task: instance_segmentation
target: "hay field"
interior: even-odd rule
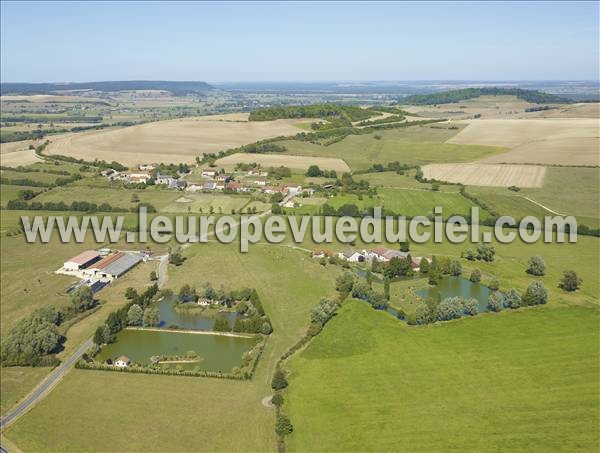
[[[34,140],[22,140],[24,141],[19,141],[0,144],[0,161],[2,166],[6,166],[15,167],[21,165],[27,165],[42,161],[35,154],[34,150],[29,150],[29,145],[34,144]]]
[[[305,170],[311,165],[317,165],[322,169],[333,170],[343,172],[349,172],[350,168],[344,160],[336,158],[300,156],[293,155],[236,153],[236,154],[230,155],[216,161],[216,165],[231,168],[240,163],[255,163],[259,164],[263,167],[272,167],[285,166],[294,169]]]
[[[531,188],[532,187],[542,187],[544,178],[546,172],[546,168],[541,166],[527,165],[505,165],[483,164],[433,164],[422,167],[425,178],[469,185],[499,187],[507,187],[514,186]]]
[[[600,120],[592,118],[549,118],[545,119],[499,119],[459,121],[469,125],[453,137],[449,139],[446,143],[461,144],[493,145],[510,148],[509,152],[483,158],[478,162],[487,163],[522,163],[576,165],[598,165],[600,160]]]
[[[49,154],[60,154],[90,160],[97,158],[109,161],[115,160],[126,165],[133,165],[145,162],[194,162],[195,157],[207,153],[220,151],[272,137],[293,135],[301,131],[295,124],[307,121],[302,119],[280,120],[264,122],[252,122],[244,121],[244,116],[234,114],[215,117],[202,117],[154,122],[130,127],[100,131],[92,131],[76,134],[69,134],[59,139],[53,139],[46,151]]]

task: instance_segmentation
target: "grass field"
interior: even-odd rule
[[[100,131],[93,131],[75,134],[67,134],[60,138],[51,140],[51,145],[46,149],[47,154],[59,154],[91,160],[96,158],[110,162],[114,160],[126,165],[132,165],[147,162],[194,162],[195,158],[205,153],[217,152],[271,137],[294,135],[302,130],[294,125],[306,120],[281,120],[262,122],[249,122],[242,119],[239,114],[233,114],[232,119],[227,121],[227,115],[221,115],[217,118],[205,117],[177,120],[171,120],[148,123],[124,128]]]
[[[483,164],[460,164],[433,164],[427,165],[422,168],[425,178],[467,185],[501,187],[508,187],[512,186],[523,187],[542,187],[546,168],[541,166],[527,165],[505,165]]]
[[[460,194],[454,193],[420,190],[383,188],[378,191],[384,198],[384,207],[391,210],[396,213],[412,217],[427,215],[434,212],[434,207],[439,206],[443,208],[443,217],[446,218],[453,214],[458,214],[469,215],[472,203]],[[482,213],[482,219],[486,214]]]
[[[309,312],[322,296],[334,293],[334,280],[339,270],[332,267],[324,269],[305,254],[286,247],[258,246],[247,254],[240,254],[235,247],[209,243],[186,249],[187,261],[179,268],[170,268],[167,286],[175,289],[185,283],[198,285],[209,280],[217,287],[222,283],[231,288],[247,285],[257,288],[275,330],[259,363],[256,375],[250,383],[198,378],[194,379],[95,372],[75,370],[67,376],[51,394],[5,433],[8,438],[24,450],[50,449],[63,451],[100,450],[175,450],[204,449],[212,451],[265,451],[275,449],[273,426],[275,414],[261,404],[261,399],[270,393],[270,378],[277,358],[302,336],[309,323]],[[164,436],[165,419],[172,426],[177,426],[177,435]],[[156,411],[157,395],[160,395],[161,409]],[[138,430],[142,419],[145,430]],[[81,398],[87,402],[81,405]]]
[[[423,165],[428,163],[459,162],[468,162],[503,152],[505,148],[489,146],[471,145],[457,145],[444,142],[456,134],[457,130],[448,129],[444,127],[416,126],[406,128],[378,131],[374,134],[358,135],[353,135],[329,146],[316,145],[308,142],[286,140],[279,143],[289,148],[287,153],[291,155],[301,155],[313,157],[327,157],[343,159],[353,170],[366,169],[376,163],[384,164],[394,161],[398,161],[402,163]]]
[[[480,160],[486,163],[523,163],[577,165],[600,165],[600,142],[598,136],[599,119],[589,118],[555,118],[553,119],[508,119],[470,120],[465,123],[469,125],[446,143],[497,146],[502,146],[511,149],[507,153],[486,157]]]
[[[1,375],[0,384],[0,413],[3,414],[17,403],[29,393],[37,384],[50,370],[50,368],[40,367],[13,367],[9,368],[0,368]]]
[[[598,446],[598,311],[593,309],[575,308],[550,309],[541,308],[499,314],[490,314],[427,328],[409,328],[385,313],[374,311],[362,302],[347,302],[341,312],[309,346],[289,361],[290,374],[285,406],[295,428],[288,441],[289,451],[390,451],[399,449],[433,451],[595,451]]]
[[[553,211],[565,215],[574,215],[580,223],[596,228],[600,222],[600,208],[598,201],[600,194],[600,168],[547,167],[543,187],[539,188],[523,188],[517,193],[503,189],[476,187],[468,187],[467,191],[474,194],[496,211],[504,215],[511,215],[517,218],[521,218],[527,215],[541,216],[553,214],[549,211],[524,198],[526,197],[539,203]]]
[[[0,184],[0,206],[5,207],[7,202],[11,200],[18,199],[19,193],[25,190],[31,190],[35,192],[38,192],[45,189],[40,187],[24,186],[12,185]]]

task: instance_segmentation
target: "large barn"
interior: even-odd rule
[[[77,271],[88,267],[100,259],[100,254],[96,251],[91,250],[87,250],[72,258],[64,262],[63,267],[66,271]]]
[[[103,278],[113,280],[118,278],[140,263],[143,259],[139,253],[117,252],[102,259],[86,269],[84,272],[88,277]]]

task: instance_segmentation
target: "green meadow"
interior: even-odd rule
[[[459,131],[425,125],[379,131],[373,134],[359,135],[351,135],[336,143],[326,146],[318,145],[307,142],[288,140],[277,142],[287,148],[286,154],[320,157],[332,157],[344,159],[353,170],[367,169],[375,163],[385,164],[389,162],[396,161],[407,164],[423,165],[434,162],[468,162],[498,153],[503,152],[505,148],[476,145],[461,145],[443,143]]]
[[[595,451],[598,444],[599,365],[598,360],[598,310],[586,308],[540,308],[484,315],[428,327],[408,327],[386,313],[373,310],[364,302],[348,301],[318,337],[289,361],[289,386],[285,393],[284,411],[291,419],[295,430],[288,438],[288,451],[567,451]]]

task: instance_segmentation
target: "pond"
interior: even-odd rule
[[[94,360],[104,363],[109,358],[113,360],[120,355],[125,355],[133,362],[147,365],[151,364],[151,357],[156,355],[173,356],[185,356],[188,351],[195,351],[199,356],[199,361],[190,363],[167,365],[173,367],[180,367],[185,370],[191,370],[195,369],[228,373],[235,367],[241,365],[243,354],[252,349],[258,340],[254,338],[235,337],[221,335],[190,333],[171,331],[125,329],[118,333],[115,342],[103,347]]]
[[[454,277],[445,277],[441,279],[438,285],[416,290],[416,294],[425,299],[432,297],[437,297],[439,295],[442,299],[450,297],[475,298],[479,303],[479,312],[488,312],[487,306],[488,300],[491,290],[486,286],[478,283],[474,283],[467,279],[453,276]]]
[[[160,322],[159,327],[164,328],[175,326],[182,329],[193,330],[201,330],[212,331],[215,321],[215,316],[227,316],[230,326],[233,326],[238,315],[234,312],[224,312],[221,314],[216,314],[211,309],[212,315],[206,315],[204,310],[192,302],[181,305],[190,307],[176,309],[173,304],[178,299],[174,296],[163,298],[158,304]]]

